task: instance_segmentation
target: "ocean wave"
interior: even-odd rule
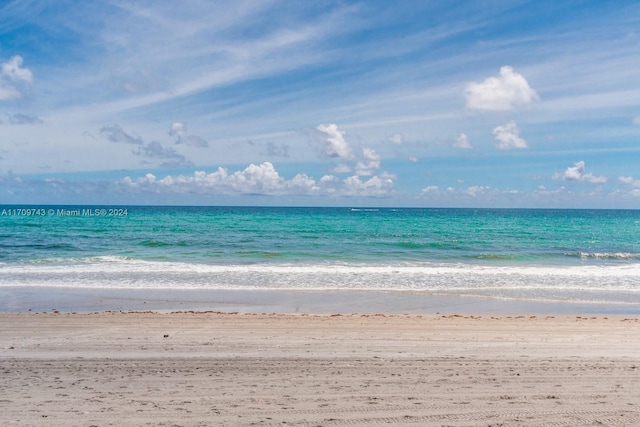
[[[455,274],[465,272],[484,275],[503,274],[543,275],[550,274],[563,276],[611,274],[618,272],[622,274],[640,274],[640,263],[597,265],[564,265],[524,264],[494,265],[469,262],[406,262],[370,263],[335,261],[290,263],[286,262],[254,263],[204,263],[173,261],[144,260],[124,255],[108,255],[104,256],[78,257],[59,257],[45,258],[5,263],[5,271],[35,268],[67,269],[76,267],[80,270],[97,270],[112,268],[118,270],[139,269],[155,271],[198,271],[203,273],[224,271],[235,272],[255,271],[285,274],[290,273],[345,274],[380,273],[397,273],[419,275]],[[242,251],[238,253],[249,256],[256,254],[268,257],[278,257],[280,252],[258,251]],[[512,259],[511,255],[482,255],[494,259]]]
[[[131,263],[138,262],[145,263],[141,260],[136,260],[130,257],[111,255],[109,256],[79,257],[55,257],[43,258],[25,259],[15,262],[4,264],[7,266],[28,266],[33,265],[44,266],[48,265],[68,268],[69,266],[78,265],[98,264],[107,263],[117,263],[124,266],[124,263],[133,262]]]
[[[426,247],[429,247],[429,244],[422,243],[410,241],[401,241],[393,244],[393,245],[401,248],[410,249],[418,249]]]
[[[44,250],[63,250],[67,251],[74,250],[81,250],[78,246],[72,244],[66,243],[12,243],[8,244],[3,242],[1,246],[0,244],[0,249],[11,250],[25,250],[33,249],[41,251]]]
[[[154,248],[155,247],[185,247],[189,246],[189,243],[184,241],[170,242],[163,241],[159,240],[145,240],[139,243],[142,246]]]
[[[593,253],[585,252],[577,252],[573,253],[565,253],[565,256],[576,257],[582,259],[610,260],[640,260],[640,253],[618,252],[603,252],[599,253],[597,252]]]
[[[282,263],[221,265],[139,260],[118,256],[77,259],[72,262],[37,264],[30,263],[14,264],[0,264],[0,287],[15,286],[142,289],[215,289],[354,290],[390,292],[426,292],[499,297],[558,298],[579,299],[588,294],[615,296],[624,300],[631,294],[640,304],[640,264],[599,266],[503,266],[497,267],[459,263],[452,264],[436,263],[357,264],[335,263],[286,264]]]

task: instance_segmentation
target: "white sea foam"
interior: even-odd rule
[[[583,252],[577,253],[581,259],[599,259],[622,260],[629,260],[640,259],[640,253],[616,252],[593,253]]]
[[[246,289],[315,290],[359,290],[386,292],[416,292],[523,299],[640,302],[640,264],[596,266],[493,266],[458,263],[453,264],[435,263],[400,263],[381,265],[334,263],[302,264],[276,264],[218,265],[171,262],[145,261],[111,256],[43,263],[0,264],[0,286],[25,287],[23,286],[110,289]]]

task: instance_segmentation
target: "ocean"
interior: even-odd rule
[[[0,206],[0,286],[6,298],[14,289],[65,290],[135,290],[149,295],[162,290],[209,290],[275,292],[349,292],[483,298],[495,300],[629,305],[631,311],[640,308],[640,210],[612,210],[470,209],[265,207],[67,206],[5,206]]]

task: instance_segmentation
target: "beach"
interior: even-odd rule
[[[635,315],[560,315],[382,314],[292,314],[197,312],[134,312],[104,311],[92,313],[0,313],[0,423],[4,426],[116,426],[295,425],[312,426],[381,425],[462,426],[515,425],[530,426],[640,425],[640,318]]]

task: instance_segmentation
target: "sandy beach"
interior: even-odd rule
[[[0,314],[0,424],[4,426],[207,426],[211,425],[276,426],[418,425],[423,426],[563,426],[640,425],[640,321],[637,316],[601,315],[496,315],[330,315],[217,313],[213,312],[139,313],[102,312],[90,314],[57,313],[41,314]]]

